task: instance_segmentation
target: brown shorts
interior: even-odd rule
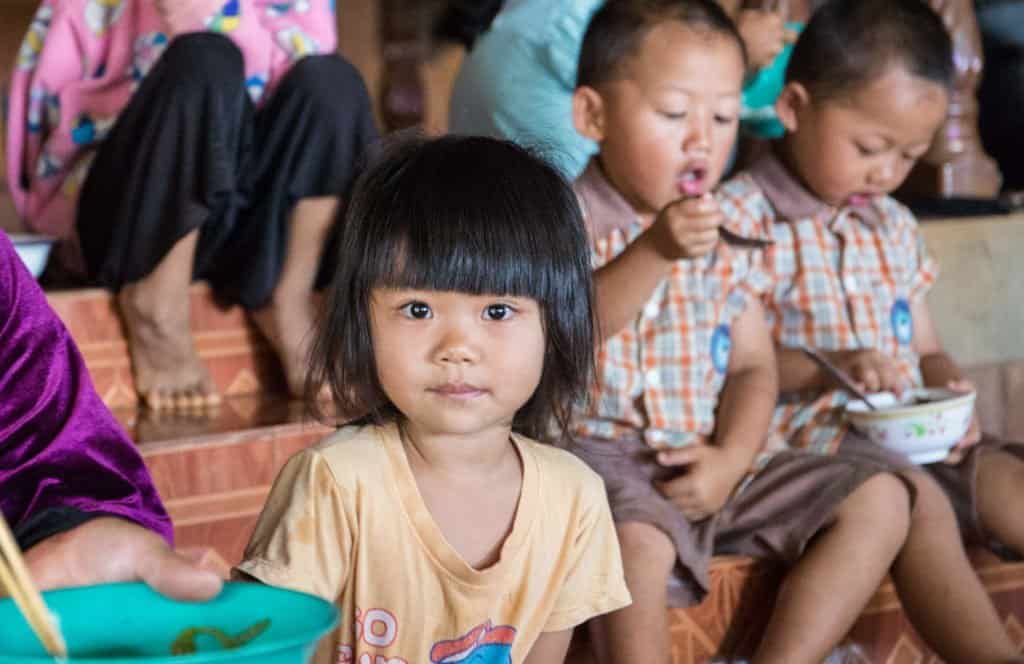
[[[923,467],[938,483],[949,498],[954,508],[965,543],[972,545],[987,547],[1006,557],[1020,557],[1020,552],[1015,553],[1010,551],[1000,542],[988,533],[981,523],[978,515],[977,490],[979,461],[983,455],[997,451],[1004,451],[1024,460],[1024,444],[1000,440],[985,433],[980,442],[970,449],[962,461],[955,465],[940,463],[929,464]]]
[[[578,439],[571,449],[604,478],[615,522],[644,522],[660,529],[674,542],[679,562],[668,586],[669,606],[689,606],[700,602],[710,589],[708,566],[713,554],[743,555],[772,560],[788,565],[794,563],[803,553],[810,540],[827,525],[840,504],[869,478],[884,472],[899,476],[913,466],[899,457],[855,435],[849,435],[834,457],[798,451],[780,452],[743,487],[715,516],[693,523],[657,491],[653,482],[668,480],[682,471],[657,465],[652,449],[640,439]],[[911,480],[902,476],[912,500],[915,494]]]

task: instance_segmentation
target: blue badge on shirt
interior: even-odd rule
[[[893,305],[891,311],[891,322],[895,338],[900,346],[910,345],[913,335],[913,323],[911,311],[908,302],[904,299],[897,299]]]
[[[711,342],[711,357],[714,368],[720,373],[725,373],[728,367],[731,350],[731,342],[729,325],[721,324],[714,331]]]

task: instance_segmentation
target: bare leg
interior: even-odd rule
[[[337,209],[338,200],[335,196],[301,199],[292,212],[288,250],[280,279],[272,294],[268,305],[250,312],[252,319],[274,348],[282,365],[290,394],[296,397],[302,397],[307,366],[307,353],[316,315],[313,288],[322,252]]]
[[[1024,459],[1004,451],[983,454],[979,460],[978,501],[979,516],[983,526],[1000,541],[1019,555],[1024,555],[1024,512],[1020,509],[1024,502]]]
[[[676,560],[675,545],[663,532],[651,525],[637,522],[618,524],[617,530],[621,547],[626,581],[634,602],[629,606],[591,621],[591,631],[598,662],[602,664],[669,664],[671,652],[669,640],[667,612],[667,580]]]
[[[142,402],[154,410],[199,409],[214,406],[221,401],[216,388],[196,352],[190,327],[189,286],[191,282],[198,231],[193,231],[177,242],[151,273],[140,281],[125,285],[118,294],[118,301],[125,323],[136,389]]]
[[[909,496],[905,485],[893,475],[877,475],[868,480],[841,503],[830,526],[822,532],[788,574],[780,590],[772,617],[753,661],[754,664],[819,664],[838,645],[880,584],[904,542],[909,528]]]
[[[914,477],[918,495],[907,542],[893,567],[893,576],[903,607],[914,626],[933,650],[949,664],[990,664],[1021,661],[986,592],[967,558],[952,507],[939,486],[925,473],[917,473]]]

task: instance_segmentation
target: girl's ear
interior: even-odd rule
[[[777,117],[788,132],[794,132],[797,128],[797,119],[800,113],[810,102],[809,94],[804,86],[798,82],[791,82],[786,84],[776,101],[775,106]]]
[[[600,142],[604,140],[605,112],[603,98],[595,88],[588,86],[579,86],[573,94],[573,122],[577,132],[583,136],[596,142]]]

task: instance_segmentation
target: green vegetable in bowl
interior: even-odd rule
[[[264,619],[245,629],[236,636],[232,636],[218,629],[209,627],[192,627],[184,629],[171,644],[170,650],[172,655],[180,655],[193,654],[197,652],[197,647],[195,641],[196,637],[202,635],[210,636],[218,640],[224,649],[234,649],[245,645],[256,638],[265,631],[271,623],[270,619]]]

